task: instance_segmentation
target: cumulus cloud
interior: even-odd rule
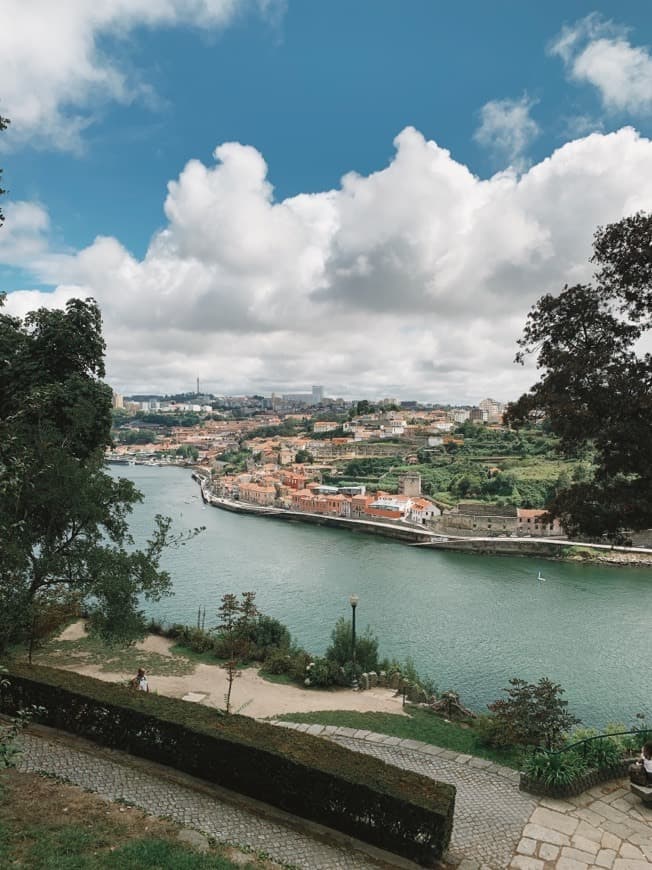
[[[4,146],[29,141],[43,147],[77,151],[82,147],[82,132],[93,120],[93,114],[105,100],[126,103],[151,95],[151,89],[135,75],[130,75],[120,63],[108,53],[106,38],[125,38],[137,27],[159,28],[185,25],[203,29],[223,28],[239,13],[253,7],[272,19],[282,10],[285,0],[65,0],[59,3],[48,0],[3,0],[3,25],[0,29],[0,56],[2,60],[2,83],[0,95],[0,113],[11,117],[12,125],[4,138]]]
[[[481,122],[474,135],[474,139],[480,144],[492,150],[497,157],[508,160],[512,165],[522,166],[525,153],[530,144],[539,135],[539,126],[531,116],[530,111],[535,102],[525,95],[518,99],[489,100],[480,111]]]
[[[40,206],[21,205],[0,233],[5,261],[32,268],[35,281],[52,283],[58,295],[11,293],[7,307],[20,313],[43,302],[62,304],[68,296],[94,296],[102,306],[107,340],[109,379],[121,392],[191,389],[196,375],[213,392],[271,391],[325,384],[329,395],[409,396],[432,400],[477,401],[486,394],[508,399],[532,383],[534,374],[513,365],[514,348],[529,308],[541,294],[590,277],[591,238],[596,227],[648,206],[652,198],[652,143],[629,127],[607,135],[596,133],[567,144],[523,173],[503,172],[483,180],[413,128],[405,128],[395,140],[396,155],[384,169],[366,176],[347,174],[337,189],[276,200],[265,160],[255,148],[232,142],[219,145],[209,166],[192,159],[169,185],[165,205],[167,225],[155,235],[143,259],[133,257],[118,239],[103,237],[79,252],[58,251],[49,240],[47,215]]]
[[[610,111],[629,112],[636,115],[649,115],[652,111],[652,58],[647,48],[632,45],[627,37],[627,30],[594,13],[569,26],[565,26],[549,47],[549,52],[562,58],[572,80],[591,84],[598,89],[604,107]]]

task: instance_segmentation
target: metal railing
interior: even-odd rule
[[[643,743],[652,738],[652,729],[641,728],[622,732],[616,732],[608,734],[602,734],[580,740],[568,745],[557,751],[545,750],[549,755],[559,755],[582,745],[582,754],[586,757],[587,749],[587,744],[597,740],[601,740],[628,735],[638,735],[641,739]]]

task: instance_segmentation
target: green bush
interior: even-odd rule
[[[304,682],[307,686],[324,688],[332,686],[337,684],[341,681],[340,666],[333,661],[322,657],[315,657],[306,665],[305,678]]]
[[[614,739],[609,737],[604,737],[603,739],[595,740],[585,744],[586,748],[584,755],[586,765],[590,768],[598,769],[611,767],[617,764],[622,760],[623,754],[622,749]]]
[[[626,751],[636,755],[639,754],[644,743],[652,739],[652,730],[644,729],[640,729],[632,728],[636,733],[629,735],[625,735],[622,739],[623,746]]]
[[[502,737],[502,730],[498,721],[494,716],[486,715],[479,715],[473,722],[473,730],[475,735],[476,743],[482,747],[497,748],[505,746]]]
[[[292,666],[292,658],[289,652],[281,650],[275,650],[268,655],[261,670],[262,672],[270,674],[289,674]]]
[[[564,742],[567,732],[581,721],[567,711],[567,702],[562,698],[564,691],[562,687],[544,676],[535,684],[528,684],[525,680],[514,678],[509,680],[510,688],[505,690],[508,698],[498,700],[487,706],[494,715],[499,728],[497,736],[503,746],[536,746],[551,750],[559,748]]]
[[[186,645],[192,650],[197,653],[202,653],[215,651],[215,642],[212,636],[205,631],[199,628],[190,628],[187,633],[187,641]]]
[[[582,755],[570,749],[570,751],[557,754],[553,754],[545,752],[538,752],[528,757],[524,763],[523,770],[528,777],[534,781],[543,783],[546,787],[565,786],[570,784],[585,772],[587,768]]]
[[[352,661],[352,622],[340,616],[331,633],[331,644],[326,651],[325,658],[341,667]],[[378,639],[368,625],[362,634],[356,634],[356,663],[360,666],[361,672],[378,671]]]
[[[291,645],[291,636],[287,627],[276,618],[261,614],[250,628],[248,634],[251,645],[250,652],[251,658],[256,661],[265,661],[269,655],[278,650],[288,651]]]

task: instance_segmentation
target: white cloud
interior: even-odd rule
[[[570,26],[564,27],[549,49],[551,53],[561,57],[572,79],[590,84],[598,89],[604,107],[610,111],[629,112],[635,115],[646,115],[652,112],[652,58],[647,48],[632,46],[627,37],[627,31],[594,13]]]
[[[284,0],[59,0],[4,0],[2,10],[3,25],[0,29],[0,56],[2,60],[2,77],[0,85],[0,113],[9,117],[13,123],[3,138],[5,147],[28,141],[43,147],[76,151],[82,147],[81,133],[93,121],[94,113],[106,100],[127,103],[151,94],[150,87],[129,73],[107,53],[106,44],[100,49],[100,40],[107,37],[125,38],[137,27],[169,27],[184,25],[205,29],[224,28],[238,13],[254,7],[273,19],[284,6]]]
[[[8,308],[17,311],[76,295],[93,296],[101,303],[107,340],[109,379],[122,391],[191,389],[196,376],[213,392],[266,391],[324,383],[330,395],[393,395],[475,402],[487,394],[509,399],[533,382],[533,373],[512,365],[516,341],[529,308],[541,294],[590,277],[591,238],[596,227],[648,206],[652,198],[652,143],[628,127],[607,135],[597,133],[567,144],[521,175],[508,171],[483,181],[411,127],[395,138],[396,154],[387,167],[368,176],[348,174],[339,189],[275,201],[264,158],[256,149],[236,143],[221,144],[210,166],[192,159],[168,187],[165,228],[155,235],[144,258],[135,259],[117,239],[103,237],[76,254],[48,248],[48,220],[42,207],[23,205],[0,232],[0,259],[33,270],[35,281],[56,284],[58,296],[10,294]]]
[[[500,158],[505,158],[514,166],[521,167],[526,150],[539,133],[539,126],[530,115],[530,111],[535,102],[525,95],[519,99],[491,100],[483,106],[480,113],[481,123],[474,135],[475,140],[482,145],[488,147]]]

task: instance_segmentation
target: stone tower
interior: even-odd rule
[[[398,488],[399,494],[416,497],[421,496],[421,475],[417,472],[409,472],[400,475],[398,479]]]

